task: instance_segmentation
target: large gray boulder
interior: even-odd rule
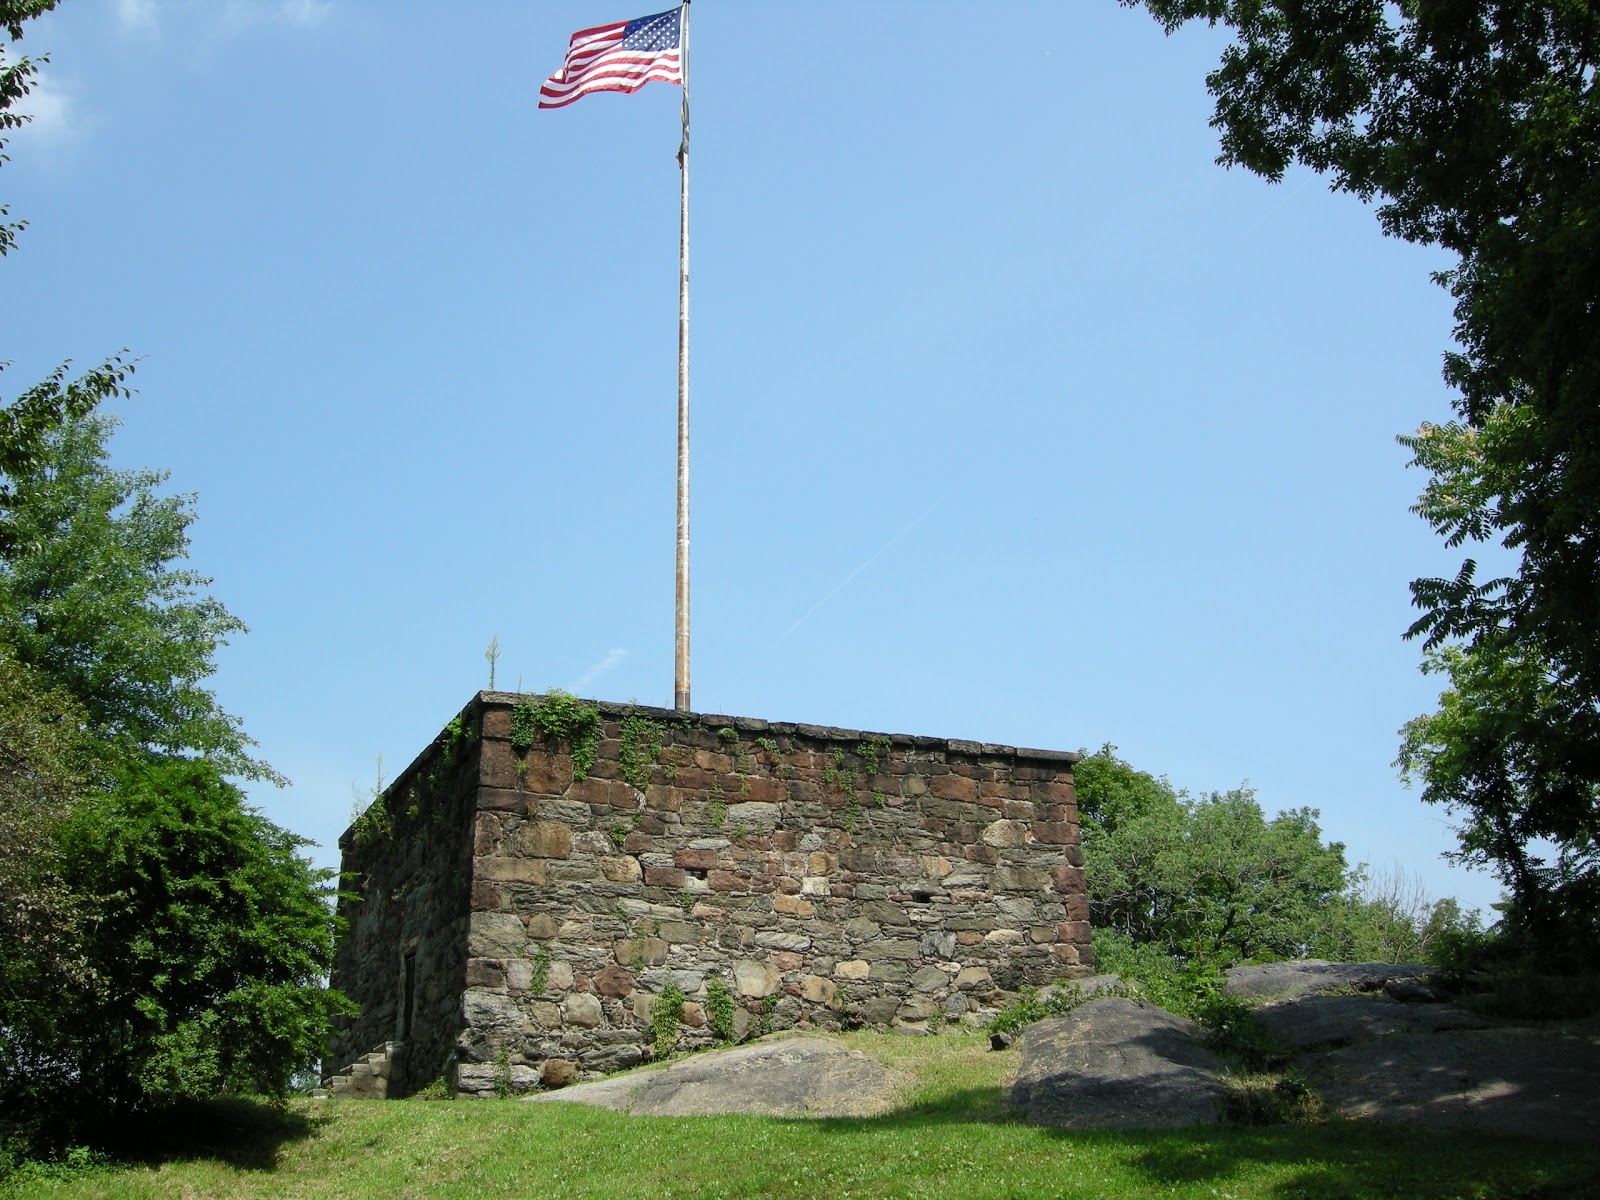
[[[1519,1135],[1600,1144],[1600,1047],[1593,1039],[1538,1030],[1505,1028],[1486,1030],[1456,1030],[1382,1038],[1301,1059],[1297,1065],[1327,1105],[1347,1117],[1407,1123],[1433,1129]]]
[[[1194,1023],[1152,1005],[1120,997],[1104,997],[1087,1002],[1066,1015],[1045,1019],[1027,1027],[1020,1042],[1018,1075],[1009,1100],[1034,1122],[1073,1128],[1149,1128],[1217,1122],[1224,1062],[1199,1045],[1200,1031]]]
[[[1338,963],[1316,959],[1307,959],[1228,969],[1224,988],[1229,994],[1246,999],[1287,998],[1314,995],[1341,990],[1380,991],[1389,980],[1414,980],[1437,972],[1438,968],[1426,964]]]
[[[663,1069],[636,1071],[531,1097],[531,1101],[582,1103],[635,1115],[676,1116],[742,1113],[789,1117],[869,1117],[892,1109],[901,1089],[901,1077],[873,1059],[825,1039],[801,1037],[752,1044],[694,1055]]]

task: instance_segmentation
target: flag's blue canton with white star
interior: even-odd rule
[[[674,10],[633,20],[627,23],[621,45],[621,50],[652,52],[677,48],[679,43],[679,24],[681,9]]]

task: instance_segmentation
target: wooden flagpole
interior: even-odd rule
[[[677,156],[680,168],[680,246],[677,447],[675,662],[674,706],[677,712],[690,712],[689,521],[689,395],[688,356],[689,340],[688,225],[689,85],[689,0],[684,0],[681,10],[680,45],[682,88],[682,138]]]

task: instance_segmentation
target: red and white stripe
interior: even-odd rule
[[[680,49],[641,53],[619,49],[629,22],[617,22],[577,32],[572,37],[563,67],[541,86],[538,108],[555,108],[565,106],[592,92],[609,91],[633,93],[651,81],[682,84]]]

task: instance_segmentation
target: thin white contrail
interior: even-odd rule
[[[580,694],[597,679],[617,666],[627,656],[627,650],[623,648],[611,648],[601,660],[591,665],[574,684],[571,690],[573,694]]]
[[[1277,203],[1258,216],[1255,221],[1242,232],[1246,234],[1253,233],[1270,219],[1274,217],[1314,180],[1321,179],[1316,173],[1309,173],[1299,183],[1296,187],[1277,198]]]
[[[931,514],[947,497],[941,496],[923,512],[893,536],[868,558],[859,565],[832,589],[802,614],[764,653],[770,653],[785,641],[790,634],[833,598],[860,574]]]

